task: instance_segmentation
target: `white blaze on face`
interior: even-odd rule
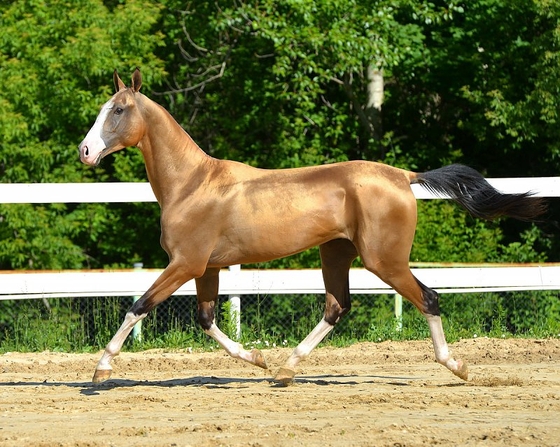
[[[102,131],[103,133],[103,127],[108,115],[111,111],[113,107],[113,99],[104,104],[94,124],[87,134],[86,136],[79,146],[80,158],[83,163],[90,165],[94,165],[98,163],[100,155],[105,148],[106,150],[106,144],[103,138]]]

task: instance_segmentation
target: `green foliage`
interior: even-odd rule
[[[22,0],[1,6],[3,33],[0,39],[0,172],[4,182],[91,181],[133,181],[146,180],[140,152],[131,149],[109,157],[98,169],[85,168],[78,163],[75,148],[91,124],[100,104],[111,94],[110,72],[117,67],[124,73],[137,65],[143,69],[146,91],[165,104],[210,154],[266,167],[289,167],[359,158],[384,160],[394,165],[422,169],[460,160],[498,175],[557,172],[558,55],[558,5],[548,1],[503,3],[495,0],[478,0],[464,5],[407,1],[265,1],[254,4],[198,2],[186,8],[180,1],[64,2],[46,6],[44,2]],[[137,260],[151,266],[165,266],[166,256],[158,246],[158,208],[150,204],[122,205],[1,206],[0,265],[4,268],[73,268],[77,266],[129,266]],[[515,253],[516,247],[499,248],[519,243],[524,228],[506,221],[497,225],[474,222],[451,208],[421,203],[419,227],[412,260],[496,260],[496,251],[525,259],[543,256]],[[368,108],[368,67],[384,69],[385,87],[381,133]],[[548,240],[540,233],[533,245],[553,258],[558,244],[551,228],[546,228]],[[272,265],[292,267],[317,266],[316,250]]]
[[[0,266],[5,269],[26,269],[49,268],[53,269],[72,268],[82,268],[84,260],[84,253],[72,240],[72,236],[78,231],[72,221],[68,220],[64,214],[66,206],[34,206],[26,204],[0,205]],[[58,231],[52,232],[52,226],[56,226]]]
[[[496,142],[500,142],[507,149],[522,149],[525,143],[539,143],[539,154],[547,158],[558,155],[558,121],[560,110],[558,94],[558,73],[560,69],[560,51],[557,46],[560,41],[560,29],[558,20],[560,7],[557,3],[546,1],[504,3],[494,0],[487,0],[471,6],[464,27],[463,44],[478,42],[478,55],[470,62],[476,65],[474,72],[476,78],[474,83],[463,87],[464,96],[476,107],[475,120],[466,123],[480,136],[482,128],[487,128],[485,133]],[[542,129],[548,129],[543,136]],[[510,70],[514,65],[517,70]]]
[[[430,201],[418,201],[418,220],[417,231],[411,257],[411,261],[430,262],[487,262],[498,248],[501,237],[501,230],[494,224],[489,224],[480,220],[474,219],[450,201],[432,200]]]
[[[130,303],[130,298],[90,298],[81,300],[69,298],[52,300],[0,301],[0,352],[53,350],[62,351],[96,351],[103,348],[121,322]],[[443,325],[448,341],[486,336],[500,338],[516,336],[539,338],[560,337],[560,303],[557,292],[535,292],[450,294],[442,295],[441,301]],[[296,346],[323,317],[323,298],[315,295],[301,296],[273,296],[243,297],[241,317],[242,325],[241,341],[246,348],[270,348],[276,346]],[[373,341],[425,339],[430,338],[427,322],[409,302],[403,301],[402,329],[398,329],[394,315],[394,297],[390,295],[353,296],[353,309],[336,327],[323,344],[341,346],[358,341]],[[154,348],[177,349],[217,349],[216,343],[204,334],[196,322],[196,311],[192,298],[173,297],[143,319],[142,342],[135,341],[130,336],[126,342],[124,350],[138,350]],[[226,300],[218,310],[220,318],[219,324],[225,331],[232,330]]]
[[[324,1],[282,2],[266,1],[227,9],[218,17],[217,30],[238,30],[242,42],[250,41],[254,52],[252,57],[244,53],[243,70],[259,71],[260,82],[244,83],[251,93],[242,101],[249,106],[249,115],[257,120],[247,122],[247,126],[267,126],[268,136],[264,141],[252,143],[250,158],[257,154],[266,154],[268,160],[262,160],[267,167],[271,156],[276,167],[292,167],[357,158],[373,159],[382,157],[384,151],[375,137],[377,130],[367,109],[367,68],[372,66],[389,71],[405,61],[421,61],[423,54],[423,35],[412,17],[416,5],[410,2],[377,1],[374,6],[369,2],[328,0]],[[237,61],[232,60],[232,71],[236,70]],[[255,88],[264,92],[254,96]],[[437,11],[425,11],[436,16]]]
[[[504,235],[498,224],[472,218],[461,209],[451,202],[439,200],[418,201],[418,219],[417,230],[410,260],[417,262],[445,262],[468,263],[499,262],[546,262],[546,254],[540,250],[539,243],[546,244],[543,248],[547,248],[548,242],[537,227],[533,226],[521,233],[518,240],[504,244]]]
[[[161,33],[151,31],[159,10],[157,4],[129,1],[109,11],[101,1],[48,3],[28,0],[4,3],[0,7],[3,31],[0,37],[0,171],[2,182],[77,182],[139,179],[138,172],[143,172],[143,163],[138,158],[127,166],[118,162],[96,170],[87,169],[79,163],[76,147],[95,117],[103,97],[107,97],[111,91],[110,79],[113,69],[141,66],[147,80],[162,78],[162,65],[152,53],[162,41]],[[98,253],[89,253],[107,230],[114,228],[119,217],[110,221],[103,205],[57,206],[3,205],[0,210],[0,267],[6,268],[76,268],[87,265],[100,266],[116,262],[112,254],[107,258],[94,258]],[[88,227],[95,227],[92,233],[86,233]],[[84,222],[84,215],[94,218]],[[137,171],[133,177],[128,171]]]
[[[143,91],[169,109],[210,155],[269,168],[293,167],[352,159],[380,160],[406,169],[427,170],[452,162],[464,162],[493,177],[556,175],[560,167],[560,56],[560,3],[549,0],[475,0],[459,4],[410,0],[305,0],[242,2],[231,0],[208,2],[105,0],[53,2],[20,0],[0,3],[0,182],[71,182],[146,181],[141,153],[133,148],[108,157],[95,170],[79,164],[76,148],[112,91],[111,72],[117,67],[125,80],[133,67],[140,66],[144,79]],[[0,205],[0,269],[56,269],[93,267],[129,267],[136,261],[148,267],[164,267],[168,258],[159,245],[159,207],[155,204],[57,204],[49,205]],[[410,260],[420,262],[526,262],[559,261],[560,245],[557,226],[560,210],[553,200],[547,222],[531,225],[504,220],[493,223],[477,221],[446,201],[419,201],[417,233]],[[469,334],[458,316],[462,314],[481,331],[507,334],[558,327],[558,295],[545,292],[511,300],[509,296],[467,297],[450,305],[447,323],[458,334]],[[309,331],[322,315],[322,299],[312,296],[292,300],[262,296],[249,310],[243,332],[263,338],[268,334],[292,342]],[[61,349],[105,343],[120,323],[121,303],[101,300],[96,312],[104,329],[92,340],[90,327],[80,323],[79,311],[58,310],[59,302],[51,304],[52,313],[35,313],[45,326],[68,319],[65,332],[52,343]],[[390,301],[378,298],[379,310],[357,298],[352,314],[339,327],[341,339],[379,338],[425,334],[424,322],[406,319],[401,335],[394,333]],[[172,316],[166,302],[144,322],[150,347],[159,343],[208,342],[197,330],[182,325],[184,314]],[[2,303],[0,324],[16,323],[19,340],[39,348],[48,343],[34,334],[35,342],[23,336],[36,330]],[[284,268],[319,267],[319,251],[313,249],[296,256],[256,266]],[[376,113],[370,105],[368,69],[384,70],[384,103]],[[272,306],[271,315],[288,315],[297,332],[290,333],[277,321],[269,320],[263,306]]]
[[[237,339],[237,327],[236,322],[239,317],[240,319],[240,313],[237,311],[233,311],[231,303],[228,299],[222,304],[219,324],[222,330],[226,335],[232,339]]]

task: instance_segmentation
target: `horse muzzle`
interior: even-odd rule
[[[104,149],[101,151],[92,151],[87,144],[82,143],[79,147],[79,154],[81,162],[87,165],[92,166],[97,166],[99,163],[106,149]]]

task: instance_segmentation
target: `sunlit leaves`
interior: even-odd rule
[[[505,3],[495,0],[481,0],[466,7],[465,38],[462,43],[476,45],[477,52],[473,54],[472,81],[463,86],[464,97],[476,107],[471,126],[474,132],[484,135],[484,139],[497,138],[506,153],[512,149],[538,151],[541,157],[555,158],[560,151],[560,131],[557,124],[560,111],[560,7],[557,2],[539,1],[525,1]]]
[[[421,2],[414,0],[300,0],[245,2],[234,0],[183,2],[179,0],[151,1],[125,0],[48,2],[22,0],[1,3],[0,64],[0,182],[134,181],[145,180],[143,161],[137,149],[110,156],[95,170],[79,164],[76,148],[97,115],[100,106],[112,93],[111,73],[116,67],[126,82],[131,69],[139,65],[144,77],[144,92],[166,106],[201,146],[212,155],[270,168],[305,166],[351,159],[381,160],[403,168],[423,170],[460,160],[492,176],[556,175],[560,153],[560,3],[550,0],[443,2]],[[106,265],[141,258],[148,263],[165,263],[165,256],[157,244],[157,207],[125,204],[22,208],[17,214],[6,205],[2,210],[0,266]],[[420,260],[442,258],[460,259],[467,248],[476,246],[471,259],[487,259],[500,244],[519,237],[505,225],[474,223],[450,213],[421,208],[432,221],[419,225],[416,257]],[[383,68],[385,86],[380,135],[373,135],[371,117],[366,111],[369,66]],[[62,261],[34,255],[25,245],[40,237],[49,242],[51,253],[61,253]],[[69,241],[80,248],[78,255],[65,245]],[[29,240],[15,238],[25,227]],[[522,253],[529,246],[519,241]]]
[[[153,53],[162,41],[162,34],[153,28],[158,18],[160,5],[152,2],[126,1],[110,10],[99,0],[84,2],[48,2],[28,0],[20,0],[13,2],[4,2],[0,7],[2,31],[0,35],[0,182],[68,182],[130,178],[129,169],[138,174],[143,167],[141,159],[134,164],[114,171],[110,162],[97,169],[87,169],[78,161],[77,146],[94,120],[100,106],[112,92],[111,73],[116,68],[125,71],[141,65],[148,86],[151,80],[161,78],[163,65]],[[0,268],[74,268],[104,262],[90,257],[103,238],[104,231],[114,231],[119,225],[118,212],[109,220],[101,205],[97,215],[106,219],[82,221],[78,207],[3,205],[0,214]],[[88,229],[86,222],[97,222],[95,229]]]

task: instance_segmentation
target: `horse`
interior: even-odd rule
[[[414,305],[427,320],[436,360],[461,379],[468,380],[468,364],[451,356],[442,326],[438,293],[417,280],[409,268],[409,258],[417,222],[417,205],[410,184],[419,184],[438,195],[448,197],[478,218],[491,219],[506,216],[532,222],[545,212],[546,204],[531,193],[505,194],[494,189],[478,171],[463,165],[455,164],[421,173],[412,172],[376,162],[359,160],[290,169],[261,169],[234,161],[217,159],[204,152],[164,108],[140,92],[143,79],[137,68],[132,74],[130,88],[125,85],[115,69],[113,76],[116,92],[102,107],[93,125],[79,146],[80,160],[87,165],[96,167],[103,157],[127,147],[136,146],[143,155],[148,178],[161,209],[161,245],[169,257],[168,265],[154,283],[128,311],[121,326],[107,345],[95,369],[93,382],[98,383],[110,378],[112,371],[111,361],[120,351],[133,326],[186,282],[194,278],[196,285],[198,322],[206,334],[211,337],[232,357],[268,370],[263,353],[256,349],[249,351],[222,332],[214,322],[220,270],[231,265],[263,262],[288,256],[318,245],[325,288],[325,309],[322,319],[295,349],[273,378],[276,383],[287,386],[294,381],[297,367],[350,310],[349,270],[353,261],[360,256],[365,269],[376,275]]]

